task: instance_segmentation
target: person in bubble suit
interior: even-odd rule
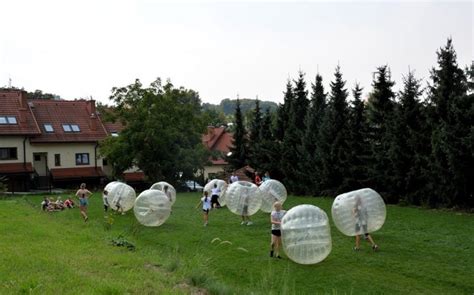
[[[252,225],[253,223],[250,219],[249,215],[248,214],[248,208],[250,200],[250,194],[249,196],[248,192],[244,192],[241,199],[242,203],[243,203],[242,212],[241,219],[242,217],[241,225]]]
[[[273,204],[274,209],[275,210],[271,212],[271,246],[270,257],[282,258],[279,254],[279,250],[281,245],[281,221],[286,212],[285,210],[282,210],[282,203],[277,201]]]
[[[355,196],[355,204],[352,212],[355,219],[355,230],[356,234],[355,239],[355,246],[353,249],[356,251],[360,250],[360,236],[364,233],[364,238],[370,243],[374,251],[378,250],[378,245],[374,241],[372,237],[368,232],[367,223],[368,225],[368,216],[367,209],[361,200],[360,196]]]

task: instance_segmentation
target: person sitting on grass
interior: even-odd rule
[[[45,196],[42,202],[41,201],[42,210],[45,211],[46,211],[48,207],[50,202],[49,198]]]
[[[368,232],[367,223],[368,225],[368,216],[367,209],[361,200],[360,196],[355,196],[355,204],[352,212],[355,219],[355,230],[356,234],[355,239],[355,244],[354,251],[360,250],[360,234],[364,234],[365,239],[370,243],[374,251],[378,250],[378,245],[374,241],[372,237]]]
[[[73,200],[69,197],[64,201],[64,206],[67,208],[71,209],[74,208],[74,204]]]

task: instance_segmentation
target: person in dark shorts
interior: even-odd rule
[[[281,221],[286,212],[285,210],[282,210],[282,204],[279,202],[275,202],[273,206],[275,210],[271,212],[271,246],[270,257],[282,258],[279,254],[279,250],[281,245]]]
[[[217,184],[214,184],[214,186],[211,190],[211,207],[212,209],[216,208],[220,208],[221,207],[219,202],[218,200],[220,196],[221,191],[220,190],[217,186]]]
[[[364,234],[364,238],[370,243],[374,251],[378,250],[378,245],[374,241],[371,235],[369,234],[367,225],[368,223],[368,216],[367,209],[361,200],[360,196],[355,196],[355,204],[352,212],[355,219],[355,230],[356,234],[355,239],[355,246],[353,249],[356,251],[360,250],[360,235]]]

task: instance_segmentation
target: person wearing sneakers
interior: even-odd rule
[[[367,223],[368,225],[368,215],[367,210],[362,201],[360,196],[355,196],[355,204],[352,212],[355,219],[355,230],[356,234],[355,239],[355,245],[354,250],[357,251],[360,249],[360,235],[364,234],[365,239],[370,243],[374,251],[378,250],[378,245],[374,241],[372,237],[368,232]]]
[[[80,189],[76,192],[75,196],[79,198],[80,210],[80,212],[85,222],[88,220],[87,212],[88,202],[88,198],[93,194],[88,190],[86,189],[86,185],[87,184],[83,183],[80,185]]]
[[[208,193],[208,191],[204,191],[204,195],[200,200],[200,201],[196,207],[197,209],[201,203],[202,205],[203,216],[204,222],[204,226],[207,226],[208,224],[208,220],[209,212],[211,208],[211,198],[209,198]]]
[[[242,195],[241,200],[242,204],[242,208],[241,219],[242,217],[241,225],[252,225],[253,223],[250,219],[250,218],[248,214],[248,209],[250,198],[248,192],[244,192]]]
[[[282,210],[282,204],[278,201],[273,204],[274,209],[275,210],[271,212],[271,246],[270,257],[282,258],[279,254],[279,250],[281,245],[281,221],[286,212],[285,210]]]

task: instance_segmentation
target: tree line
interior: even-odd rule
[[[333,195],[364,187],[370,187],[380,192],[389,203],[402,203],[435,207],[473,207],[474,154],[474,64],[463,70],[458,64],[452,40],[448,39],[446,45],[437,51],[437,66],[431,69],[428,87],[422,87],[422,82],[411,70],[404,76],[402,90],[398,92],[393,91],[394,83],[387,65],[378,67],[373,79],[372,88],[367,98],[362,97],[362,88],[358,83],[350,91],[347,87],[340,66],[336,67],[329,91],[324,88],[322,75],[317,74],[308,91],[304,73],[300,71],[296,80],[287,82],[284,94],[284,102],[279,105],[275,116],[268,111],[263,112],[258,100],[256,101],[251,122],[245,127],[240,104],[236,103],[234,141],[228,161],[234,169],[249,165],[260,171],[270,171],[273,177],[282,181],[290,192],[299,195]]]

